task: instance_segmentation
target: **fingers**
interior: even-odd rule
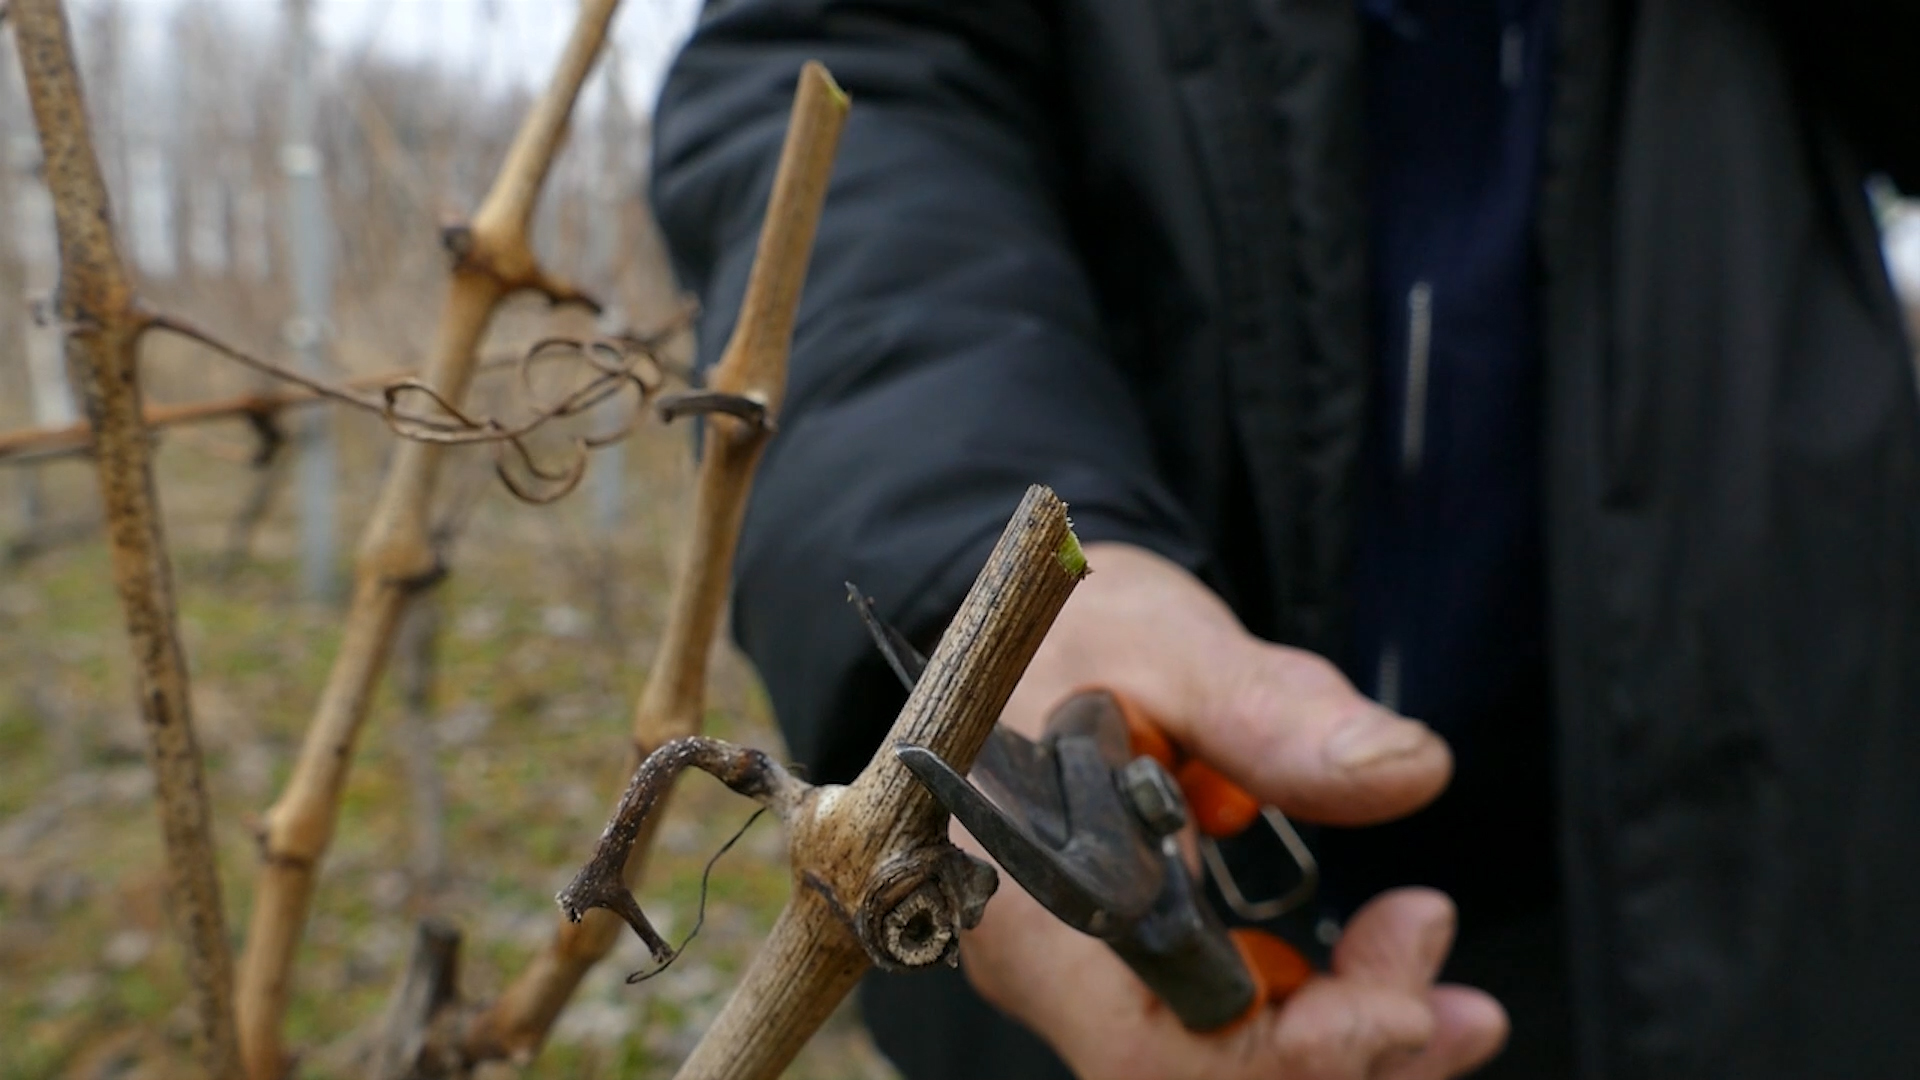
[[[1314,1080],[1370,1080],[1386,1063],[1414,1059],[1434,1041],[1436,1017],[1423,994],[1341,978],[1316,978],[1291,997],[1271,1021],[1271,1059],[1283,1069],[1277,1075],[1305,1077]]]
[[[1270,1080],[1275,1076],[1312,1080],[1423,1080],[1454,1075],[1492,1053],[1504,1036],[1504,1018],[1488,998],[1458,987],[1435,991],[1417,975],[1436,969],[1433,926],[1451,927],[1452,907],[1441,895],[1418,889],[1383,897],[1355,918],[1336,962],[1336,974],[1313,979],[1282,1006],[1227,1032],[1203,1035],[1188,1032],[1102,942],[1066,928],[1017,887],[998,892],[979,927],[961,937],[966,973],[986,998],[1032,1025],[1088,1080]],[[1410,949],[1414,956],[1395,958],[1394,949]]]
[[[1429,889],[1407,888],[1385,893],[1361,909],[1349,923],[1333,953],[1333,970],[1340,977],[1420,995],[1432,1018],[1431,1038],[1420,1047],[1392,1046],[1376,1063],[1380,1080],[1434,1080],[1461,1075],[1490,1060],[1504,1044],[1510,1027],[1504,1010],[1493,998],[1478,990],[1457,986],[1432,987],[1452,946],[1457,924],[1455,906],[1444,894]]]
[[[1434,1017],[1434,1035],[1427,1045],[1415,1054],[1385,1061],[1373,1080],[1441,1080],[1466,1075],[1494,1058],[1504,1046],[1510,1030],[1506,1011],[1488,994],[1465,986],[1443,985],[1432,990],[1427,998]]]
[[[1106,1080],[1268,1080],[1275,1075],[1307,1080],[1439,1080],[1463,1075],[1492,1057],[1506,1040],[1507,1020],[1499,1006],[1482,992],[1454,986],[1432,987],[1430,980],[1442,963],[1455,916],[1445,896],[1425,889],[1402,890],[1381,897],[1356,916],[1336,950],[1333,974],[1312,980],[1284,1004],[1231,1031],[1201,1036],[1185,1030],[1102,943],[1063,927],[1016,887],[998,893],[980,927],[963,935],[963,956],[970,979],[997,1005],[1010,1009],[1043,1034],[1084,1077]]]
[[[1445,894],[1426,888],[1401,888],[1384,893],[1361,908],[1348,923],[1333,951],[1332,970],[1337,974],[1372,984],[1423,993],[1434,983],[1453,943],[1457,909]]]
[[[1281,1015],[1274,1039],[1284,1076],[1321,1080],[1449,1080],[1469,1074],[1493,1058],[1504,1043],[1508,1027],[1504,1011],[1485,993],[1465,987],[1441,986],[1422,996],[1330,980],[1321,983],[1310,998],[1305,990]]]

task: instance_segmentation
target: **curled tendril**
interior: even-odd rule
[[[390,382],[374,394],[316,379],[243,352],[187,321],[162,314],[149,314],[145,328],[163,330],[188,339],[256,371],[302,387],[324,398],[378,415],[398,437],[441,445],[493,444],[497,476],[515,497],[538,506],[553,502],[575,490],[585,473],[589,453],[627,438],[647,413],[647,406],[667,382],[667,366],[658,353],[662,345],[683,329],[691,315],[685,312],[675,323],[654,336],[620,335],[590,338],[551,337],[534,343],[516,364],[523,391],[532,408],[526,419],[510,424],[493,417],[475,417],[425,380],[410,376]],[[551,421],[578,416],[631,389],[635,400],[621,423],[610,432],[573,438],[573,454],[558,468],[541,467],[525,438]],[[539,363],[584,362],[594,374],[553,402],[538,401],[531,370]],[[516,478],[512,460],[536,485]],[[416,399],[425,399],[426,409],[407,407]]]
[[[562,473],[551,474],[540,469],[522,441],[514,440],[496,444],[496,473],[504,486],[517,498],[534,505],[547,505],[564,497],[575,489],[585,474],[589,452],[585,439],[577,439],[575,453]],[[509,448],[520,458],[526,470],[535,477],[552,485],[546,491],[537,491],[517,481],[507,466],[506,458]]]

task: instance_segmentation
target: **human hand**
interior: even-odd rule
[[[1433,890],[1401,889],[1380,896],[1353,917],[1333,953],[1331,973],[1315,977],[1286,1001],[1225,1032],[1202,1035],[1187,1031],[1103,942],[1063,926],[1013,883],[1006,879],[978,929],[963,936],[962,955],[969,978],[987,999],[1032,1027],[1086,1080],[1235,1080],[1434,1080],[1461,1075],[1492,1057],[1506,1037],[1507,1017],[1492,998],[1472,988],[1434,985],[1456,925],[1451,901]],[[1075,689],[1096,684],[1126,694],[1152,714],[1182,748],[1211,764],[1260,799],[1304,820],[1347,826],[1383,821],[1409,813],[1434,798],[1450,779],[1451,757],[1443,742],[1423,725],[1397,717],[1360,695],[1328,662],[1307,652],[1263,643],[1247,634],[1222,602],[1183,569],[1140,548],[1097,543],[1086,550],[1093,573],[1068,603],[1003,713],[1002,722],[1032,738],[1041,732],[1047,712]],[[980,851],[956,826],[956,840]]]

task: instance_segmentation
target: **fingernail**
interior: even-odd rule
[[[1434,736],[1424,724],[1400,717],[1382,708],[1376,706],[1367,708],[1351,717],[1332,733],[1325,746],[1326,757],[1336,767],[1348,770],[1370,768],[1395,758],[1408,756],[1424,748]]]

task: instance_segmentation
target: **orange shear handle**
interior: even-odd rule
[[[1253,1003],[1246,1014],[1234,1026],[1244,1022],[1266,1006],[1283,1002],[1312,977],[1313,970],[1309,962],[1298,950],[1281,938],[1264,930],[1240,927],[1228,931],[1254,979],[1256,990]]]
[[[1183,753],[1144,708],[1126,696],[1109,690],[1126,720],[1132,754],[1153,757],[1175,777],[1187,802],[1194,824],[1206,835],[1219,840],[1245,831],[1259,816],[1262,806],[1252,795],[1206,763]],[[1247,1013],[1231,1026],[1235,1028],[1268,1006],[1282,1002],[1311,978],[1314,970],[1302,953],[1280,937],[1263,930],[1243,926],[1228,932],[1257,985],[1254,1000]]]
[[[1208,764],[1181,751],[1144,709],[1125,695],[1109,691],[1118,704],[1126,722],[1133,755],[1154,757],[1176,779],[1187,802],[1194,823],[1205,835],[1218,839],[1234,836],[1246,830],[1260,815],[1260,804],[1254,797]]]

